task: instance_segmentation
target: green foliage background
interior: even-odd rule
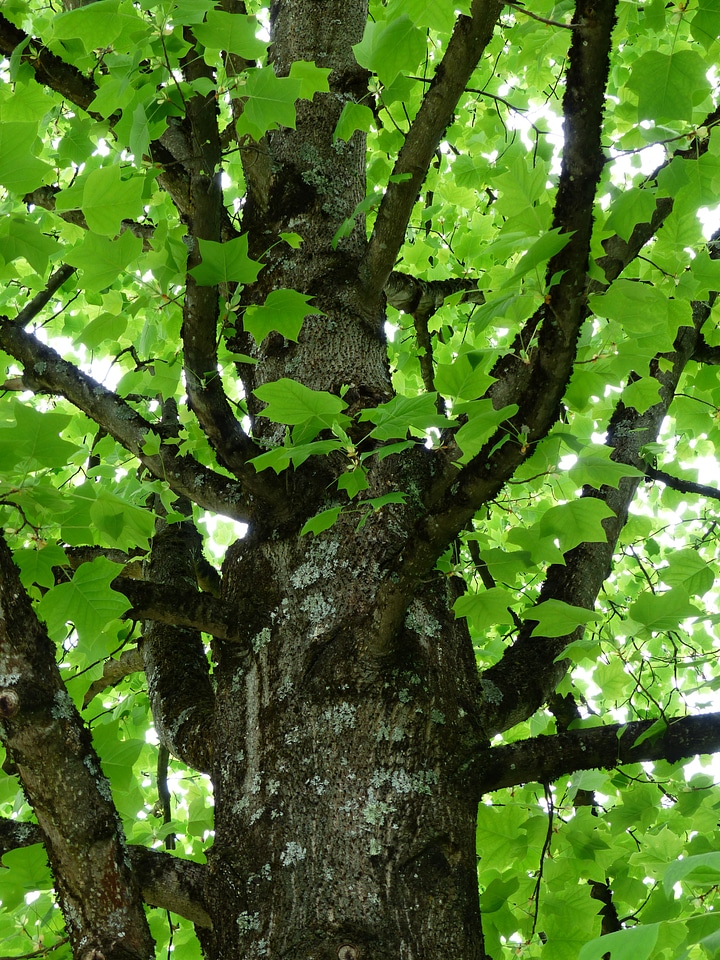
[[[14,57],[3,63],[0,91],[0,312],[14,317],[62,261],[76,267],[36,326],[37,335],[98,379],[104,379],[149,420],[159,417],[157,396],[183,398],[179,341],[186,233],[147,156],[148,144],[179,117],[192,90],[172,72],[187,49],[181,25],[192,25],[216,71],[217,102],[229,123],[228,97],[240,85],[247,102],[240,130],[257,138],[277,124],[294,126],[296,101],[327,89],[326,71],[301,63],[284,79],[264,65],[266,9],[249,2],[249,16],[228,16],[207,0],[103,0],[68,14],[31,0],[7,0],[2,12],[98,83],[91,116],[37,85],[30,67]],[[546,567],[579,542],[603,540],[601,502],[576,499],[583,484],[614,485],[633,470],[610,461],[603,434],[618,400],[643,411],[658,399],[649,364],[690,320],[692,304],[720,288],[720,263],[708,256],[705,219],[715,223],[720,187],[720,130],[702,125],[717,105],[720,8],[714,0],[620,4],[604,137],[607,158],[595,213],[593,256],[604,256],[603,241],[649,219],[659,197],[672,197],[674,209],[654,239],[607,292],[593,296],[561,422],[539,444],[469,536],[496,584],[486,590],[465,547],[444,556],[441,569],[463,575],[472,587],[455,609],[468,619],[481,668],[496,662],[537,593]],[[551,230],[568,34],[509,6],[436,157],[415,208],[398,268],[425,280],[476,277],[487,301],[479,306],[453,297],[432,317],[436,388],[447,404],[445,416],[424,388],[412,321],[390,307],[388,347],[398,399],[366,414],[377,440],[400,443],[460,422],[458,440],[469,458],[502,420],[482,398],[492,366],[545,296],[545,265],[559,245]],[[493,957],[593,960],[612,948],[612,960],[714,957],[720,949],[717,767],[665,763],[579,773],[546,787],[532,784],[487,796],[478,823],[479,871],[486,946]],[[121,619],[129,604],[108,586],[117,568],[103,557],[82,566],[70,582],[55,585],[63,544],[146,551],[153,529],[148,494],[174,500],[162,484],[140,474],[137,461],[63,399],[9,390],[20,369],[11,357],[1,356],[7,389],[0,400],[0,519],[15,548],[24,581],[56,641],[69,692],[78,706],[104,663],[132,640],[133,628]],[[595,614],[558,603],[533,612],[543,636],[560,636],[587,621],[585,636],[568,651],[576,668],[563,685],[584,703],[584,725],[681,715],[714,707],[718,685],[717,501],[643,483]],[[373,74],[367,104],[347,106],[335,133],[339,140],[367,131],[367,228],[455,20],[451,5],[425,0],[376,0],[356,59]],[[166,825],[156,815],[155,750],[142,676],[135,675],[93,700],[85,712],[131,843],[160,844],[170,831],[178,835],[177,855],[200,860],[213,823],[208,780],[172,763],[174,820]],[[363,487],[363,468],[346,436],[343,400],[285,380],[263,387],[268,417],[292,428],[286,446],[267,452],[256,467],[281,471],[310,457],[347,452],[344,510]],[[659,441],[646,455],[676,476],[717,486],[720,412],[720,366],[690,364]],[[6,853],[0,880],[0,939],[9,957],[59,945],[53,956],[69,956],[41,847]],[[259,269],[242,237],[223,245],[205,242],[198,283],[253,282]],[[246,318],[256,339],[274,330],[296,340],[308,298],[279,290]],[[189,922],[150,910],[153,936],[179,958],[199,956]],[[625,931],[615,941],[586,946],[599,932],[598,906],[588,882],[607,879]],[[214,458],[182,401],[178,449],[213,467]],[[226,202],[237,213],[245,189],[239,153],[231,144],[224,158]],[[14,778],[0,777],[0,813],[23,820],[31,816]],[[506,734],[508,741],[555,731],[553,715],[544,710]],[[203,516],[217,560],[235,535],[230,523]],[[243,410],[231,353],[221,344],[221,373],[232,400]],[[240,78],[226,76],[220,47],[259,63]],[[540,0],[532,12],[563,23],[572,7]],[[703,331],[709,347],[720,347],[717,307]],[[54,184],[54,212],[26,196]],[[151,243],[124,227],[130,222],[154,226]],[[338,517],[335,508],[307,526],[316,533]],[[693,873],[677,874],[679,858],[693,858]],[[227,303],[223,321],[230,327],[237,304]],[[708,149],[696,158],[692,150],[707,137]],[[596,807],[577,799],[594,790]],[[327,427],[335,439],[314,440]]]

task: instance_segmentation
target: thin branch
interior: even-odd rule
[[[487,792],[528,782],[553,782],[562,776],[586,769],[611,769],[622,764],[667,760],[671,763],[698,755],[714,754],[720,751],[720,712],[670,719],[665,729],[635,745],[639,738],[658,722],[653,719],[563,732],[483,749],[473,762],[482,791]]]
[[[104,662],[102,676],[90,685],[83,698],[83,709],[87,708],[94,698],[107,689],[120,683],[125,677],[143,670],[144,666],[141,653],[136,646],[122,652],[119,658],[110,658]]]
[[[218,287],[199,284],[191,272],[202,260],[199,240],[220,242],[224,207],[219,167],[221,159],[215,92],[212,88],[206,95],[196,94],[186,102],[186,114],[197,159],[188,167],[191,210],[188,219],[193,240],[188,256],[181,336],[184,354],[185,382],[190,406],[222,465],[237,476],[256,476],[254,468],[247,466],[247,461],[262,452],[244,432],[227,399],[218,369],[217,336],[219,309]],[[181,63],[185,79],[191,84],[199,80],[212,80],[215,72],[206,63],[189,27],[184,27],[184,36],[191,46]]]
[[[63,263],[50,277],[45,287],[35,295],[17,315],[16,322],[24,326],[31,322],[42,310],[67,280],[76,272],[76,268]]]
[[[481,304],[485,303],[485,294],[478,287],[478,280],[470,278],[450,278],[443,280],[425,280],[397,271],[392,271],[383,289],[388,303],[399,311],[413,315],[419,311],[431,315],[442,307],[446,299],[459,293],[463,294],[458,302],[465,303]]]
[[[720,500],[720,489],[692,481],[686,480],[672,476],[664,471],[656,469],[650,466],[646,466],[645,471],[648,478],[662,482],[666,486],[678,492],[694,494],[717,500]]]
[[[503,4],[494,0],[473,0],[470,17],[460,16],[434,79],[408,132],[395,164],[390,182],[380,205],[361,271],[367,299],[373,302],[385,285],[404,239],[406,227],[419,190],[441,138],[452,117],[458,101],[492,35]]]
[[[175,493],[187,496],[196,504],[240,521],[249,521],[243,487],[236,481],[208,469],[188,455],[179,455],[175,446],[162,442],[158,453],[148,454],[143,451],[144,444],[156,435],[155,428],[121,398],[65,360],[54,350],[41,342],[6,317],[0,316],[0,347],[24,366],[23,381],[27,389],[61,395],[102,427],[126,449],[140,460],[153,476],[166,482]]]
[[[558,28],[573,30],[578,29],[579,25],[576,23],[564,23],[545,18],[528,10],[523,4],[514,2],[510,0],[506,0],[506,5],[512,9],[529,17],[541,23]]]

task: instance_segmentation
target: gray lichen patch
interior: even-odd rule
[[[345,702],[341,703],[327,709],[322,714],[323,719],[328,723],[335,734],[340,734],[346,730],[354,728],[356,724],[356,718],[357,708],[352,704]]]
[[[442,630],[440,622],[434,617],[426,611],[422,603],[418,599],[414,599],[408,609],[405,620],[406,626],[421,636],[429,638],[436,637],[440,637]]]

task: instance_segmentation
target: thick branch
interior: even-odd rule
[[[482,680],[487,696],[483,709],[484,725],[489,735],[508,728],[532,715],[550,695],[567,670],[567,660],[557,659],[568,644],[582,636],[583,628],[579,627],[572,635],[558,638],[532,637],[535,621],[527,620],[518,637],[499,662],[485,672]],[[610,570],[612,557],[640,478],[621,479],[618,488],[604,486],[599,490],[586,487],[582,495],[600,499],[612,509],[615,516],[603,521],[607,543],[582,543],[565,555],[565,563],[550,565],[538,602],[554,599],[592,610],[599,591]],[[612,459],[643,471],[647,468],[640,452],[643,445],[655,441],[673,398],[679,378],[693,351],[696,337],[709,312],[707,305],[696,304],[694,312],[695,328],[681,328],[676,341],[676,352],[669,357],[657,358],[651,365],[651,374],[660,384],[660,401],[642,414],[619,403],[609,425],[607,443],[614,448]],[[663,370],[669,359],[672,364],[670,370]]]
[[[128,850],[133,871],[140,886],[143,900],[150,905],[170,911],[202,927],[208,927],[212,924],[205,903],[204,891],[206,867],[202,864],[180,859],[167,853],[131,844]],[[0,818],[0,857],[10,851],[46,841],[43,832],[38,824]]]
[[[469,278],[452,278],[428,281],[394,270],[389,276],[385,285],[384,292],[388,303],[398,310],[414,316],[418,310],[429,317],[442,307],[446,299],[458,293],[462,293],[460,302],[480,304],[485,303],[485,295],[478,287],[477,281]]]
[[[155,953],[144,912],[139,887],[126,859],[122,828],[110,794],[110,790],[86,727],[68,695],[56,665],[54,648],[44,627],[36,617],[4,539],[0,537],[0,603],[4,614],[0,622],[0,675],[5,679],[0,695],[0,733],[44,835],[47,852],[57,884],[56,889],[75,956],[103,956],[109,960],[149,960]]]
[[[214,694],[209,676],[209,665],[199,630],[174,626],[148,619],[144,626],[141,652],[148,684],[148,692],[155,728],[161,743],[172,753],[197,770],[209,772],[212,766],[212,735],[214,704]],[[195,578],[195,554],[202,551],[202,539],[191,521],[170,524],[158,517],[147,573],[148,578],[168,588],[185,587],[186,592],[197,590]],[[186,516],[190,511],[190,503],[181,501],[179,505]]]
[[[170,625],[183,626],[202,631],[218,639],[231,640],[237,638],[240,628],[237,619],[237,609],[231,604],[207,593],[197,592],[189,584],[186,588],[182,582],[168,584],[128,579],[123,577],[112,581],[113,588],[127,597],[133,605],[123,618],[132,620],[149,619]]]
[[[4,15],[0,14],[0,52],[9,58],[21,44],[24,50],[20,56],[21,62],[29,64],[33,71],[38,82],[51,88],[69,101],[87,111],[89,115],[101,121],[105,118],[89,110],[90,105],[95,98],[97,87],[94,81],[83,74],[75,67],[54,54],[39,40],[30,37],[23,31],[10,22]]]
[[[406,228],[419,190],[426,176],[430,163],[445,130],[451,120],[458,101],[492,35],[494,26],[503,6],[494,0],[473,0],[470,17],[459,17],[447,48],[419,110],[408,132],[394,167],[392,177],[378,211],[373,231],[361,270],[361,277],[366,289],[366,298],[373,302],[385,285],[404,240]]]
[[[189,920],[198,926],[208,928],[212,925],[206,903],[206,866],[192,861],[182,860],[169,853],[133,845],[128,848],[131,863],[141,888],[143,898],[146,903],[172,912]]]
[[[658,721],[650,720],[568,731],[550,736],[543,736],[485,749],[473,762],[483,793],[528,782],[551,782],[562,776],[584,769],[607,769],[623,764],[662,760],[673,762],[702,754],[712,754],[720,751],[720,712],[697,716],[672,719],[665,730],[635,746],[636,741]]]
[[[154,427],[121,398],[98,383],[6,317],[0,317],[0,347],[24,365],[23,383],[27,389],[61,395],[102,427],[126,449],[138,458],[153,476],[166,482],[175,493],[186,496],[198,505],[241,521],[247,521],[249,517],[242,488],[238,482],[207,469],[189,456],[180,456],[173,445],[162,444],[157,454],[143,453],[143,446],[154,434]]]
[[[560,402],[572,372],[578,333],[587,313],[586,288],[595,191],[602,170],[601,133],[604,102],[617,0],[579,0],[573,21],[579,27],[573,31],[565,101],[565,149],[555,209],[554,224],[572,236],[566,246],[549,264],[550,297],[529,324],[533,337],[538,329],[537,345],[526,344],[529,363],[512,354],[498,362],[492,374],[499,379],[487,392],[497,410],[514,403],[519,409],[511,419],[503,423],[469,464],[458,473],[452,461],[461,455],[451,450],[440,478],[426,500],[427,513],[420,519],[405,549],[401,579],[386,587],[388,617],[399,618],[405,607],[404,598],[412,595],[418,581],[432,569],[436,559],[460,531],[466,527],[480,506],[494,497],[531,451],[533,443],[545,436],[559,415]]]

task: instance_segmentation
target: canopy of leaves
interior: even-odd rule
[[[145,678],[137,670],[113,687],[102,682],[104,664],[140,639],[140,627],[122,620],[132,602],[117,591],[118,560],[148,554],[157,516],[181,525],[183,496],[218,566],[258,489],[284,492],[285,479],[309,463],[327,463],[328,482],[294,525],[308,539],[349,518],[354,528],[421,499],[411,481],[371,490],[368,476],[383,460],[422,446],[451,460],[453,482],[422,504],[467,511],[431,565],[464,585],[454,613],[467,619],[480,672],[492,670],[524,629],[552,664],[570,662],[554,697],[492,741],[498,748],[531,738],[616,724],[653,723],[646,747],[682,717],[717,711],[720,534],[718,526],[720,422],[720,266],[714,234],[720,208],[720,8],[713,1],[618,3],[601,139],[602,171],[592,205],[581,321],[569,336],[571,356],[560,396],[542,425],[527,414],[541,408],[545,391],[502,391],[516,371],[554,373],[546,343],[577,231],[556,220],[572,5],[547,1],[506,6],[411,191],[401,244],[383,278],[387,298],[386,349],[394,396],[359,401],[355,382],[320,388],[296,380],[291,366],[264,383],[247,373],[277,345],[301,344],[310,324],[330,322],[313,291],[262,287],[265,265],[303,250],[301,225],[251,251],[242,220],[269,133],[296,128],[301,110],[330,91],[330,69],[307,60],[276,70],[267,55],[269,10],[260,0],[239,5],[183,0],[104,0],[64,12],[38,0],[10,0],[2,5],[0,115],[0,520],[36,609],[56,644],[60,673],[76,706],[100,683],[84,712],[129,844],[156,847],[174,833],[180,857],[202,863],[213,826],[209,779],[172,760],[173,820],[157,815],[157,749]],[[718,769],[707,760],[688,762],[689,750],[611,769],[617,758],[566,770],[551,783],[518,771],[510,787],[489,788],[477,817],[478,871],[486,953],[491,959],[694,960],[720,951]],[[365,243],[417,170],[397,160],[406,154],[454,29],[480,5],[433,0],[371,0],[365,32],[352,50],[370,83],[326,134],[338,154],[364,139],[367,178],[355,210],[332,230],[334,252],[354,233]],[[0,874],[0,937],[4,954],[71,956],[42,847],[8,844]],[[583,579],[582,556],[606,542],[618,512],[612,503],[631,488],[629,516],[603,568],[598,597],[555,595],[550,569]],[[218,158],[208,162],[201,142],[175,161],[169,151],[198,101],[219,116]],[[182,960],[201,956],[190,921],[149,913],[157,947]],[[192,224],[185,179],[222,192],[222,217],[203,232]],[[0,776],[0,812],[6,821],[32,821],[32,812],[13,775]],[[194,326],[189,304],[212,297],[211,323]],[[678,344],[692,327],[703,328],[681,364]],[[489,494],[474,495],[502,463],[511,464]],[[633,456],[622,453],[641,433],[645,440]],[[328,193],[323,215],[331,216],[337,197]],[[656,412],[660,432],[643,434]],[[393,265],[405,295],[393,293]],[[306,173],[307,193],[321,187]]]

